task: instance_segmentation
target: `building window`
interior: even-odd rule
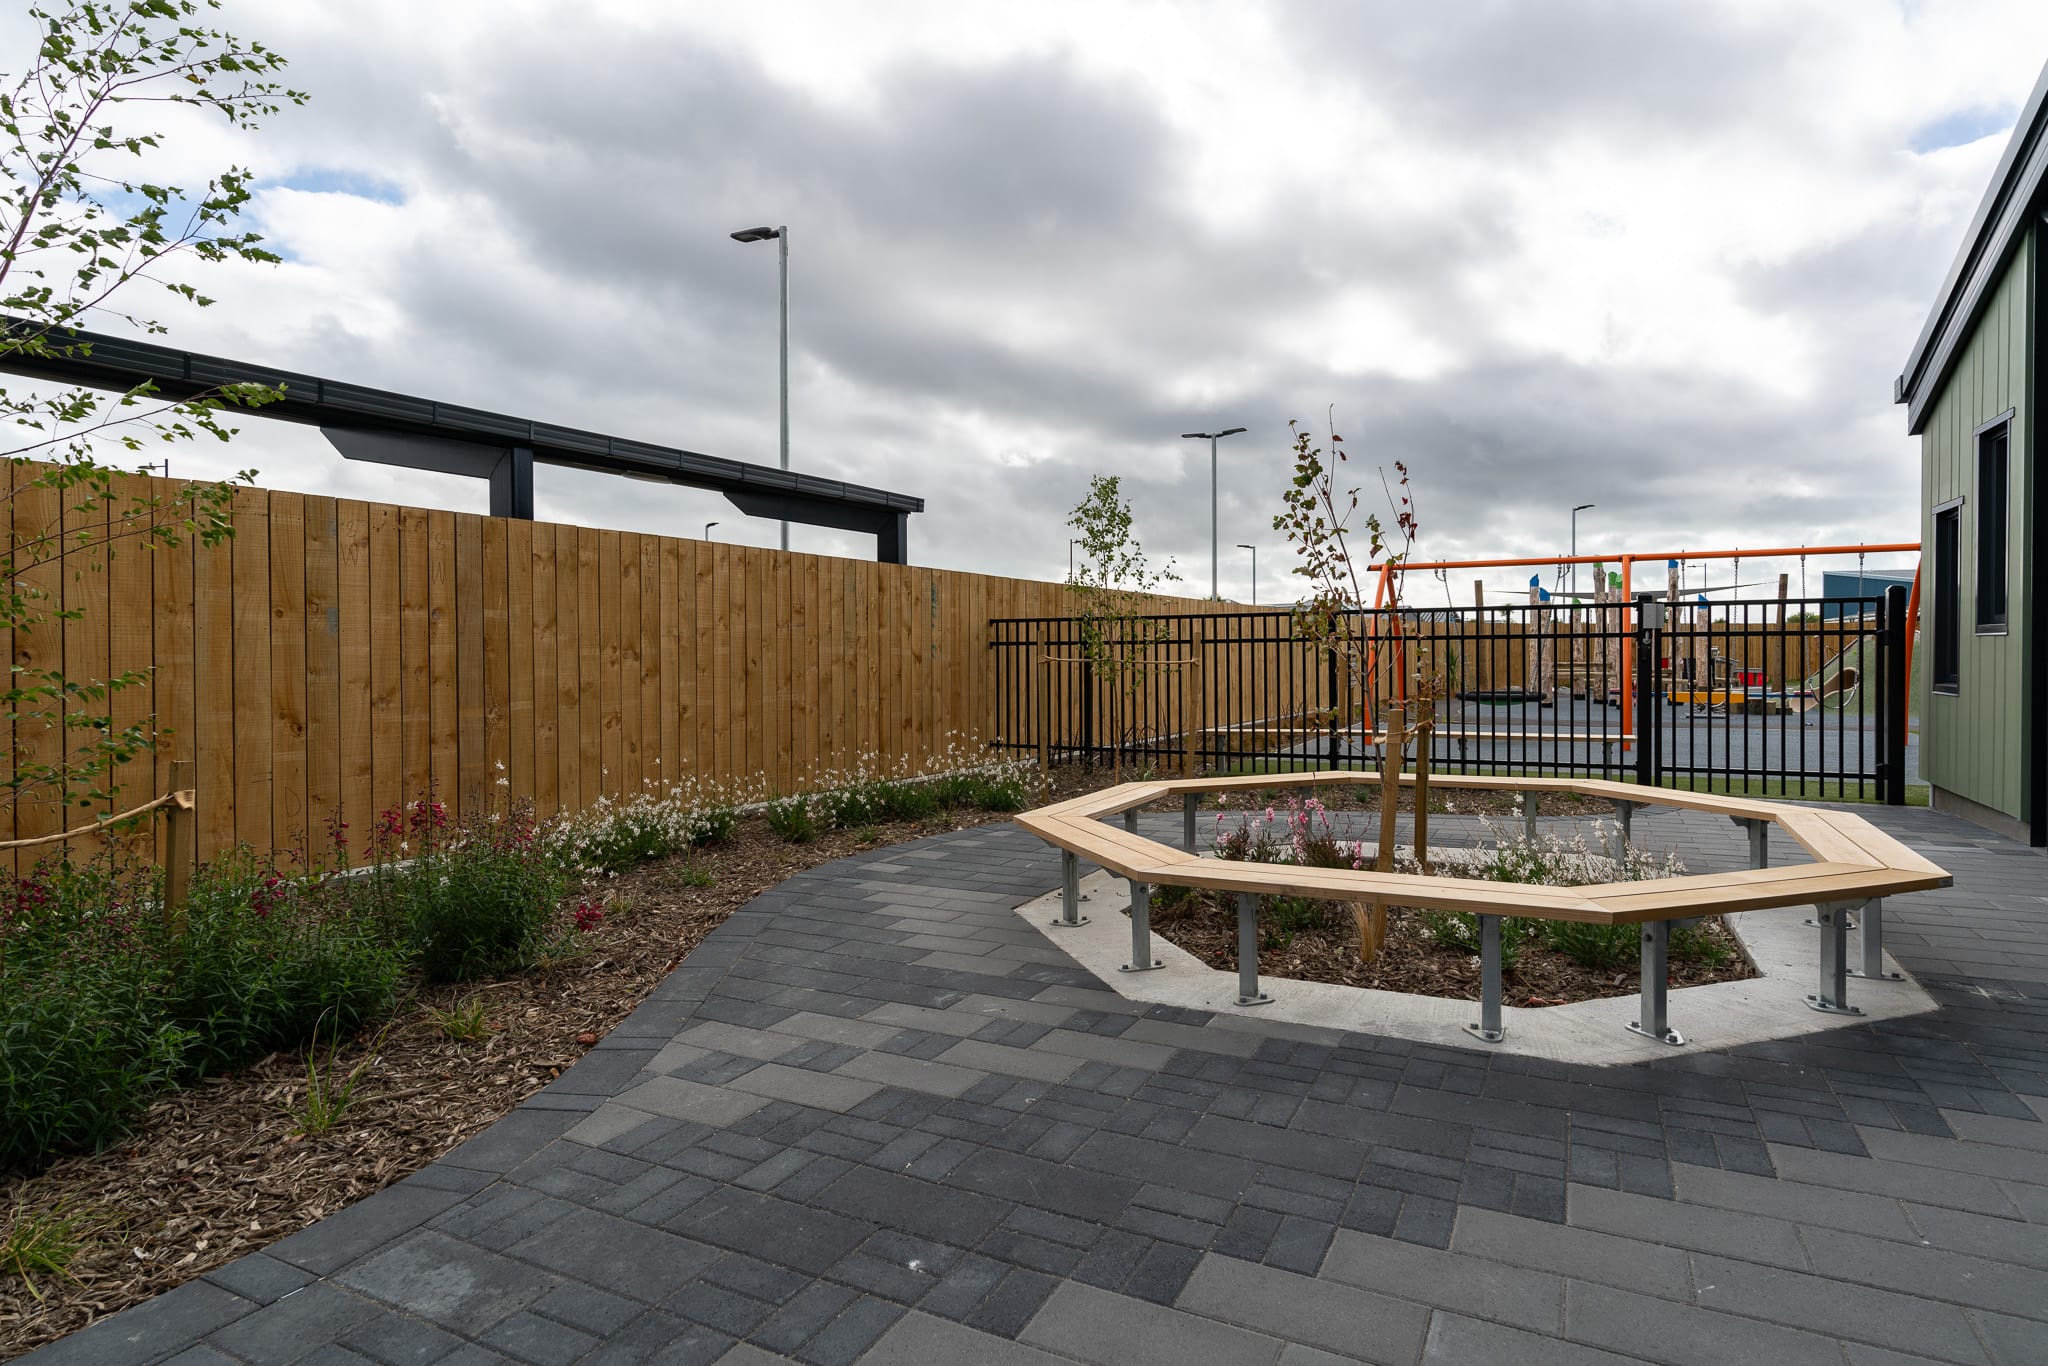
[[[2008,596],[2008,553],[2009,421],[2003,421],[1978,435],[1977,461],[1976,564],[1975,622],[1978,632],[1998,633],[2007,630]]]
[[[1931,685],[1936,692],[1955,693],[1959,690],[1960,623],[1959,619],[1960,535],[1961,505],[1959,501],[1937,509],[1934,514],[1933,655]]]

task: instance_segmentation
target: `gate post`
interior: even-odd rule
[[[1883,799],[1887,805],[1902,806],[1906,804],[1905,779],[1909,701],[1906,662],[1908,650],[1907,589],[1895,583],[1886,589],[1884,601],[1885,711],[1882,720],[1886,761],[1881,768]]]
[[[1637,624],[1634,674],[1636,709],[1636,783],[1654,786],[1660,779],[1657,648],[1664,607],[1654,592],[1637,593]]]
[[[1341,719],[1341,705],[1338,694],[1339,688],[1339,665],[1336,651],[1326,649],[1327,677],[1327,698],[1330,708],[1330,721],[1328,727],[1326,767],[1333,769],[1338,768],[1339,745],[1338,730]]]

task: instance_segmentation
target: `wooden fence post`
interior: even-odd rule
[[[193,796],[194,762],[189,759],[173,759],[169,766],[172,802],[166,809],[166,857],[162,901],[166,927],[176,932],[182,930],[194,849],[196,825],[196,801]]]

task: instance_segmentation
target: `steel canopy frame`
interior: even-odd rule
[[[283,401],[248,411],[257,416],[316,425],[346,458],[489,479],[492,516],[533,518],[532,467],[536,462],[718,491],[743,514],[877,535],[879,561],[906,564],[908,515],[925,510],[919,497],[575,429],[83,330],[61,329],[48,334],[60,354],[44,357],[0,352],[0,371],[125,392],[147,381],[168,398],[189,399],[235,383],[258,383],[286,389]]]

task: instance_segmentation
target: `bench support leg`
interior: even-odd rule
[[[1851,967],[1848,974],[1874,980],[1903,980],[1903,974],[1885,970],[1883,963],[1882,926],[1882,898],[1873,898],[1865,904],[1857,919],[1860,932],[1862,967]]]
[[[1480,929],[1482,974],[1481,1016],[1478,1022],[1463,1026],[1466,1032],[1485,1042],[1496,1043],[1504,1039],[1502,1019],[1502,975],[1501,916],[1481,913],[1477,917]]]
[[[1624,857],[1631,848],[1633,815],[1640,803],[1616,799],[1614,806],[1619,831],[1621,852]]]
[[[1188,793],[1183,796],[1184,833],[1184,850],[1192,854],[1196,851],[1197,835],[1197,810],[1200,800],[1200,793]]]
[[[1751,869],[1763,869],[1769,866],[1768,832],[1771,822],[1751,817],[1730,817],[1733,822],[1745,828],[1749,842],[1750,865]]]
[[[1125,830],[1129,833],[1137,834],[1138,813],[1136,807],[1123,812],[1122,817]]]
[[[1524,813],[1525,835],[1532,844],[1537,841],[1537,810],[1539,798],[1535,791],[1524,791],[1521,796]]]
[[[1628,1023],[1627,1028],[1645,1037],[1667,1045],[1681,1045],[1686,1041],[1678,1032],[1669,1027],[1667,1015],[1669,923],[1660,920],[1642,923],[1640,960],[1641,980],[1641,1011],[1640,1020]]]
[[[1820,991],[1805,997],[1805,1003],[1809,1008],[1825,1013],[1860,1015],[1863,1011],[1848,1004],[1846,982],[1848,973],[1846,936],[1849,914],[1861,904],[1857,902],[1833,902],[1816,906],[1816,919],[1820,932]]]
[[[1120,966],[1119,972],[1140,972],[1161,968],[1162,962],[1151,956],[1149,923],[1150,889],[1147,883],[1131,879],[1129,912],[1132,950],[1130,962]]]
[[[1258,981],[1258,961],[1257,894],[1240,892],[1238,899],[1239,1006],[1251,1006],[1270,1003],[1273,998],[1260,992]]]
[[[1062,850],[1062,872],[1061,915],[1051,924],[1062,927],[1073,927],[1089,923],[1089,918],[1079,914],[1078,908],[1080,900],[1079,883],[1079,861],[1076,854]]]

